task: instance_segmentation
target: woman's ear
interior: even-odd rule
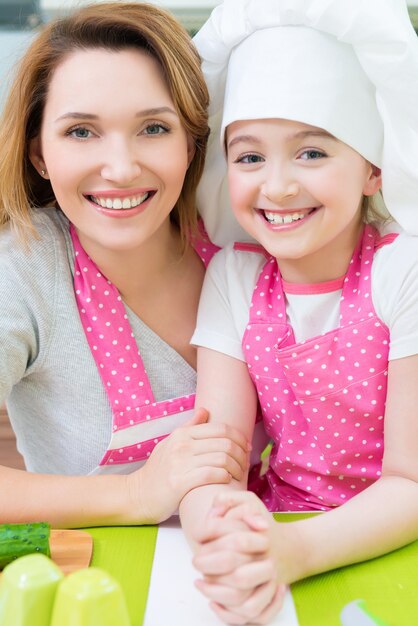
[[[381,174],[381,170],[377,167],[373,165],[370,165],[370,171],[369,176],[367,180],[363,189],[363,195],[368,196],[374,195],[381,187],[382,183]]]
[[[31,162],[33,166],[42,177],[43,178],[47,179],[49,178],[46,166],[43,158],[41,146],[41,142],[39,136],[30,140],[29,144],[29,148],[28,155]]]
[[[189,167],[195,155],[196,151],[196,145],[194,139],[189,135],[188,134],[187,141],[188,162],[188,167]]]

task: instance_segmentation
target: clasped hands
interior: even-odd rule
[[[192,563],[204,577],[196,581],[196,586],[210,601],[211,608],[224,623],[252,626],[268,624],[282,606],[286,586],[279,582],[279,560],[276,550],[274,536],[278,529],[276,523],[261,501],[251,492],[236,491],[218,494],[215,498],[202,532],[195,538],[198,543]]]

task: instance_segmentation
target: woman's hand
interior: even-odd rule
[[[249,492],[222,493],[216,497],[205,528],[200,537],[198,547],[193,561],[196,568],[204,575],[204,579],[196,581],[196,585],[211,602],[210,606],[223,622],[230,624],[267,624],[281,608],[286,587],[278,583],[278,572],[274,550],[274,529],[277,530],[274,520],[261,501],[253,494]]]
[[[176,511],[182,498],[191,490],[204,485],[229,483],[232,479],[240,480],[248,469],[250,445],[243,434],[233,427],[218,423],[207,423],[209,415],[205,409],[198,409],[193,418],[158,443],[144,466],[127,477],[134,509],[138,511],[138,518],[143,523],[158,523],[166,519]]]

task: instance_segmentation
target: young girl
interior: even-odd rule
[[[193,418],[196,350],[189,346],[206,262],[215,248],[196,233],[195,190],[203,165],[207,135],[207,92],[196,52],[185,30],[166,12],[142,3],[108,3],[91,5],[46,26],[24,56],[4,111],[0,134],[0,406],[7,399],[7,408],[28,473],[0,467],[1,522],[14,522],[44,519],[57,526],[149,523],[161,521],[172,514],[187,491],[199,485],[241,478],[247,462],[247,442],[238,430],[207,422],[207,414],[201,410]]]
[[[379,218],[370,198],[380,190],[382,169],[384,194],[392,214],[412,235],[418,233],[418,214],[411,211],[418,192],[417,175],[411,166],[417,153],[418,44],[403,3],[351,3],[342,10],[337,0],[326,3],[277,0],[224,1],[196,38],[212,99],[212,139],[199,202],[211,235],[222,236],[222,214],[210,214],[226,187],[220,174],[225,156],[231,206],[236,220],[257,243],[231,245],[214,257],[206,277],[193,342],[199,345],[197,399],[210,412],[211,420],[237,426],[250,439],[257,398],[261,406],[265,427],[273,442],[268,469],[257,489],[258,496],[243,492],[244,481],[233,481],[228,487],[205,486],[187,495],[181,506],[184,526],[195,546],[195,565],[205,578],[197,583],[223,621],[233,624],[266,624],[280,607],[282,584],[390,551],[418,538],[418,247],[416,238]],[[267,511],[328,511],[324,514],[290,524],[276,524]],[[204,523],[205,501],[214,505]]]

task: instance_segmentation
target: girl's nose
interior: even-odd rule
[[[293,177],[289,171],[282,167],[277,167],[267,172],[267,176],[262,186],[261,191],[265,197],[275,203],[278,203],[287,198],[296,197],[300,190],[299,182]]]
[[[141,167],[138,156],[129,143],[121,142],[114,142],[107,149],[107,153],[104,157],[103,164],[101,170],[101,176],[105,179],[121,185],[131,183],[141,175]]]

